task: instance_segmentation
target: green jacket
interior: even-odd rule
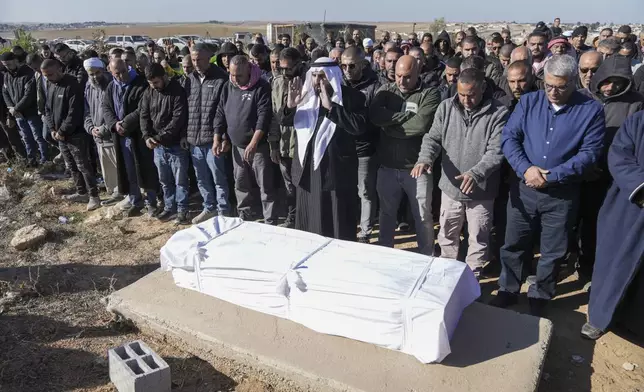
[[[274,134],[280,134],[280,153],[282,157],[294,158],[294,154],[296,135],[294,127],[290,126],[281,126],[279,123],[280,113],[282,113],[286,103],[288,88],[288,81],[281,75],[273,77],[272,86],[272,96],[273,118],[271,126],[275,130]]]
[[[415,90],[409,93],[402,93],[395,83],[389,83],[382,86],[376,94],[370,106],[369,117],[373,124],[381,128],[381,136],[377,149],[378,160],[384,167],[396,169],[409,169],[413,168],[417,160],[423,137],[429,130],[432,124],[435,113],[440,102],[440,94],[438,89],[425,87],[421,85]]]

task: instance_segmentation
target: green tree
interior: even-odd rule
[[[443,17],[439,17],[441,18],[435,18],[433,22],[429,24],[429,32],[430,32],[434,35],[435,35],[446,29],[447,26],[445,22],[445,18]]]
[[[35,53],[37,50],[36,40],[32,37],[31,33],[21,28],[14,31],[15,38],[12,43],[15,46],[20,46],[28,53]]]

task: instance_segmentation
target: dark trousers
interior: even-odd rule
[[[0,118],[1,123],[0,128],[7,140],[13,151],[13,153],[23,159],[27,158],[26,150],[21,137],[19,127],[18,129],[17,124],[11,127],[7,126],[6,118]],[[12,154],[8,152],[8,157],[11,158]]]
[[[529,188],[522,182],[514,182],[510,189],[510,197],[507,207],[507,225],[505,237],[505,244],[501,249],[501,261],[502,269],[499,281],[500,290],[516,294],[520,291],[524,263],[530,263],[533,258],[534,235],[541,230],[540,245],[541,256],[537,265],[536,284],[530,286],[527,297],[541,299],[551,299],[555,296],[558,268],[558,264],[565,258],[568,247],[568,239],[578,211],[580,188],[578,184],[552,187],[539,190]]]
[[[583,182],[581,185],[578,232],[579,242],[578,270],[579,274],[588,279],[591,279],[595,260],[595,252],[597,240],[597,226],[598,214],[610,186],[610,180],[597,180],[599,181]]]
[[[58,145],[61,152],[67,168],[69,168],[76,186],[77,193],[81,194],[85,194],[89,193],[91,197],[98,197],[99,194],[96,181],[95,173],[92,169],[89,160],[89,147],[87,141],[86,133],[80,133],[75,135],[67,136],[64,141],[59,141]]]
[[[286,157],[281,157],[279,166],[285,186],[286,193],[287,211],[287,220],[295,221],[296,213],[296,188],[292,181],[292,176],[291,172],[292,168],[292,158]]]

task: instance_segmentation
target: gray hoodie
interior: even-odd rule
[[[111,132],[105,124],[102,107],[103,98],[108,85],[112,81],[112,76],[107,72],[105,72],[105,82],[100,85],[94,85],[89,79],[87,82],[85,88],[85,114],[84,125],[85,131],[92,136],[92,129],[98,127],[101,131],[101,138],[94,137],[96,143],[101,144],[106,147],[113,145]]]
[[[501,165],[504,159],[500,146],[502,129],[506,125],[508,110],[502,103],[494,99],[485,99],[478,108],[467,114],[459,101],[458,95],[442,102],[438,108],[431,129],[423,138],[421,149],[417,163],[432,165],[438,156],[442,153],[442,173],[439,185],[440,189],[448,196],[456,201],[489,200],[496,198],[499,186]],[[474,180],[476,185],[472,194],[466,195],[460,191],[461,181],[454,178],[463,173],[469,174]]]

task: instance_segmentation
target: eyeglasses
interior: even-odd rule
[[[356,64],[341,64],[340,67],[343,70],[348,70],[346,69],[353,70],[356,68]]]
[[[580,68],[580,72],[585,74],[589,72],[590,70],[594,75],[597,72],[599,67],[594,67],[592,68]]]
[[[547,83],[544,83],[544,86],[547,91],[556,91],[560,93],[565,91],[570,87],[571,83],[569,82],[562,86],[554,86]]]

